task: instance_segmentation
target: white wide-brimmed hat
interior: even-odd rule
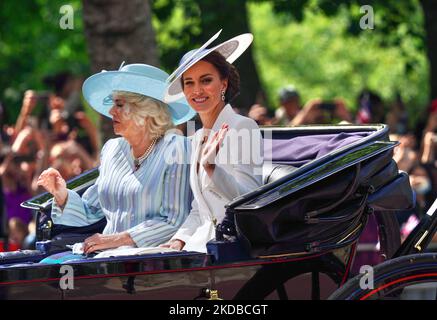
[[[186,53],[182,58],[177,69],[167,78],[168,85],[164,97],[164,101],[169,102],[176,101],[184,97],[183,91],[180,79],[183,73],[211,52],[216,51],[220,53],[229,63],[232,63],[249,47],[253,40],[253,35],[249,33],[239,35],[218,45],[208,49],[206,47],[218,37],[222,30],[220,30],[204,44],[200,48],[192,50]]]
[[[122,64],[118,70],[112,71],[103,71],[93,75],[86,79],[83,85],[82,89],[85,100],[90,104],[90,106],[98,112],[112,119],[109,111],[113,104],[112,95],[113,91],[125,91],[139,94],[150,97],[165,103],[168,107],[172,117],[173,124],[176,125],[183,123],[191,119],[196,113],[189,105],[185,98],[175,100],[170,103],[164,102],[164,95],[166,88],[166,80],[169,74],[158,68],[145,64],[134,64],[124,65]]]

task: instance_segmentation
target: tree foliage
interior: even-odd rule
[[[355,98],[362,89],[369,88],[379,92],[387,101],[394,99],[396,92],[400,92],[404,100],[408,102],[413,109],[426,105],[428,96],[428,66],[423,46],[422,40],[410,32],[422,23],[420,13],[417,9],[413,15],[415,27],[406,28],[402,22],[392,34],[387,34],[377,31],[379,19],[375,8],[376,21],[374,30],[364,30],[356,34],[350,33],[351,23],[358,23],[351,13],[351,7],[343,6],[328,14],[317,5],[309,6],[302,10],[302,17],[284,13],[284,6],[279,9],[272,3],[254,3],[250,4],[251,28],[255,35],[255,49],[256,59],[263,81],[263,87],[267,90],[271,106],[277,106],[276,94],[281,86],[292,83],[301,91],[304,100],[316,97],[330,99],[340,96],[345,98],[350,106],[355,107]],[[288,1],[282,1],[283,5]]]
[[[389,101],[398,90],[415,111],[427,103],[429,88],[428,80],[429,66],[426,58],[423,13],[418,0],[393,1],[369,0],[282,0],[273,1],[253,0],[242,1],[247,4],[251,32],[255,34],[254,54],[263,89],[267,92],[269,105],[273,108],[277,106],[277,90],[284,84],[293,83],[299,88],[305,100],[317,96],[329,99],[335,96],[344,96],[353,107],[356,95],[364,86],[377,90]],[[81,0],[69,0],[74,9],[74,30],[63,30],[59,27],[60,7],[66,2],[59,0],[24,0],[17,3],[10,0],[0,1],[0,99],[8,108],[9,122],[13,122],[20,106],[22,93],[29,88],[44,89],[42,81],[43,76],[67,69],[75,73],[88,75],[90,71],[88,53],[86,49],[83,26]],[[197,0],[151,0],[154,17],[153,22],[156,33],[161,65],[168,73],[174,69],[183,53],[199,45],[221,27],[225,29],[222,39],[238,33],[230,17],[239,17],[242,13],[230,11],[225,14],[219,10],[201,10],[211,5],[227,8],[225,1],[202,0],[202,7]],[[363,30],[358,27],[362,14],[359,7],[365,4],[373,6],[375,15],[375,30]],[[214,25],[208,27],[206,21],[212,21]]]
[[[62,30],[59,26],[59,21],[62,15],[58,12],[65,1],[57,0],[24,0],[19,2],[13,1],[0,1],[0,18],[2,22],[0,26],[0,99],[6,107],[8,119],[5,121],[14,122],[21,106],[22,93],[28,89],[45,89],[42,81],[43,77],[64,70],[68,70],[75,74],[88,73],[88,55],[85,46],[81,13],[81,5],[79,0],[72,0],[68,3],[74,7],[74,30]]]
[[[172,0],[154,0],[152,9],[154,14],[153,24],[155,28],[161,59],[161,65],[167,72],[171,73],[185,52],[201,45],[202,37],[201,22],[201,12],[196,2],[191,0],[184,1]]]
[[[247,10],[245,1],[207,0],[200,1],[188,0],[183,1],[169,0],[154,1],[154,8],[157,19],[156,24],[160,40],[163,65],[169,70],[174,69],[182,55],[189,50],[198,47],[220,29],[223,29],[219,39],[229,39],[239,34],[250,32],[248,21]],[[256,102],[258,96],[263,96],[257,69],[254,64],[251,46],[247,51],[235,63],[240,72],[244,75],[241,79],[241,93],[233,103],[235,107],[247,112],[251,105]]]

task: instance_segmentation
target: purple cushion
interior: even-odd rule
[[[373,133],[374,132],[356,132],[352,133],[324,134],[304,136],[300,136],[289,139],[282,139],[264,140],[264,157],[265,161],[270,161],[277,163],[286,164],[299,167],[310,161],[321,157],[333,151],[342,147],[353,143]]]

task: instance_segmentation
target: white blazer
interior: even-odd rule
[[[225,216],[225,205],[238,196],[253,190],[261,185],[262,181],[263,147],[261,134],[258,125],[252,119],[236,114],[230,105],[226,105],[219,115],[213,126],[211,135],[220,129],[223,123],[228,124],[229,130],[215,160],[216,166],[211,179],[200,164],[198,172],[197,167],[202,149],[202,143],[205,133],[204,129],[198,130],[192,138],[192,148],[190,178],[190,185],[192,189],[194,198],[191,211],[185,222],[172,238],[181,240],[185,242],[184,250],[191,251],[206,252],[206,243],[215,237],[215,228],[214,219],[219,224]]]

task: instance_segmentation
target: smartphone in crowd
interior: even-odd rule
[[[37,91],[36,93],[36,97],[37,101],[35,106],[31,113],[32,117],[35,121],[34,126],[39,128],[42,129],[50,129],[49,119],[50,115],[50,107],[49,103],[50,97],[50,92],[42,91]]]
[[[36,116],[37,117],[48,115],[49,105],[49,92],[43,91],[37,91],[36,94],[37,103],[32,111],[32,115]]]
[[[334,112],[336,107],[335,103],[331,102],[323,102],[319,104],[319,107],[321,110],[333,113]]]
[[[320,122],[321,123],[329,124],[333,122],[334,118],[334,114],[336,107],[335,103],[334,103],[330,101],[322,101],[324,102],[320,103],[318,107],[322,114],[322,118]]]

